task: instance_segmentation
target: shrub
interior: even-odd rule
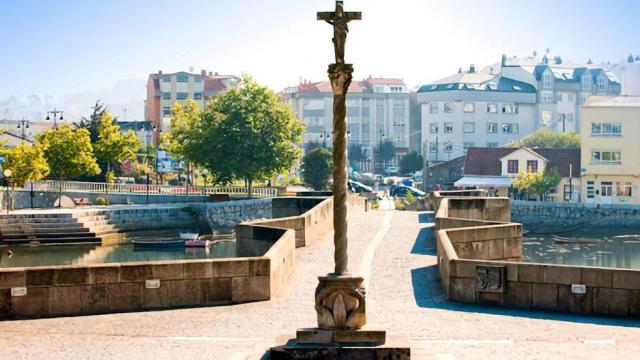
[[[103,197],[97,197],[96,200],[96,205],[98,205],[103,206],[108,205],[108,201]]]

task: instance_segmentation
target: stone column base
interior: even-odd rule
[[[322,329],[339,330],[357,330],[363,327],[366,323],[365,295],[364,280],[362,277],[345,274],[329,274],[326,276],[320,276],[318,285],[315,294],[315,308],[317,313],[318,327]]]
[[[411,356],[410,346],[407,338],[388,338],[383,345],[343,344],[332,343],[322,344],[310,344],[300,343],[295,340],[291,340],[284,345],[271,348],[269,352],[271,360],[340,360],[344,359],[374,360],[384,359],[391,360],[409,360]]]
[[[350,344],[354,345],[373,346],[386,344],[386,332],[383,330],[338,330],[314,328],[310,328],[306,329],[297,329],[296,342],[299,344],[326,344],[343,345]]]

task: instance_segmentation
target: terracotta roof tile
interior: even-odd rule
[[[473,147],[468,149],[465,161],[464,171],[464,175],[495,176],[500,176],[502,171],[501,166],[500,159],[505,156],[519,149],[517,148],[481,148]],[[562,177],[569,177],[569,165],[572,164],[573,168],[573,177],[580,177],[581,159],[580,149],[545,149],[535,148],[530,150],[549,160],[548,169],[556,168]]]

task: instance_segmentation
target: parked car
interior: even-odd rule
[[[390,195],[397,197],[406,197],[409,192],[415,197],[423,197],[427,194],[426,193],[412,186],[399,185],[392,189],[392,194]]]
[[[384,168],[383,173],[389,175],[393,175],[398,173],[400,169],[396,166],[389,166]]]
[[[372,188],[361,183],[356,181],[350,180],[348,180],[348,189],[353,193],[359,193],[357,194],[368,192],[373,192]]]
[[[415,187],[416,182],[413,179],[407,178],[403,179],[402,179],[399,184],[402,185],[410,187]]]

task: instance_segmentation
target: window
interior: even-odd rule
[[[194,95],[194,99],[197,100],[201,100],[202,98],[202,93],[200,92],[195,92]]]
[[[580,104],[583,105],[586,101],[589,95],[585,94],[581,94],[580,97]]]
[[[502,113],[506,114],[510,114],[514,113],[514,105],[512,104],[503,104],[502,107]]]
[[[202,77],[198,76],[195,76],[194,78],[194,82],[197,83],[201,83],[202,81]]]
[[[488,142],[487,145],[488,148],[496,148],[498,147],[498,143],[494,142]]]
[[[592,163],[621,163],[621,151],[614,151],[592,150]]]
[[[453,144],[451,142],[444,144],[444,152],[447,153],[451,153],[453,150]]]
[[[488,103],[487,106],[487,113],[497,113],[498,107],[498,105],[494,103]]]
[[[430,133],[438,133],[439,131],[439,124],[437,123],[430,123]]]
[[[518,172],[519,164],[518,160],[508,160],[507,163],[507,172],[510,174],[517,174]]]
[[[475,124],[471,122],[464,122],[463,125],[463,132],[466,133],[475,133]]]
[[[617,196],[624,196],[631,197],[632,195],[632,183],[630,182],[618,182],[616,183],[617,191]]]
[[[171,98],[171,93],[169,92],[163,92],[162,95],[162,99],[165,100],[170,100]]]
[[[186,92],[177,92],[176,95],[176,99],[179,100],[184,100],[188,98],[189,94]]]
[[[433,142],[429,144],[429,148],[431,153],[437,153],[438,151],[438,144],[434,142]]]
[[[575,95],[571,93],[567,94],[567,102],[572,103],[574,103],[575,99]]]
[[[544,91],[541,94],[543,103],[552,103],[554,102],[553,93],[554,92]]]
[[[450,123],[444,123],[444,133],[453,133],[453,123],[449,122]]]
[[[621,123],[592,123],[592,129],[591,136],[621,136]]]
[[[189,78],[190,77],[186,74],[178,74],[176,77],[176,81],[179,82],[188,82]]]
[[[527,160],[527,171],[531,172],[533,173],[538,172],[538,161],[536,160]]]
[[[453,104],[451,103],[444,103],[444,113],[452,113],[453,111]]]
[[[552,75],[548,73],[547,73],[543,75],[543,88],[548,89],[550,89],[552,86]]]
[[[171,115],[171,111],[170,107],[163,107],[163,116],[167,116]]]
[[[561,93],[557,93],[556,96],[556,102],[560,103],[563,102],[563,95]]]
[[[465,153],[466,153],[469,148],[474,147],[474,143],[472,142],[464,142],[463,145],[463,149]]]
[[[566,114],[566,121],[569,121],[567,122],[572,123],[574,120],[574,114],[570,113],[571,114]]]
[[[563,197],[564,201],[571,201],[571,197],[575,186],[566,184],[565,186],[564,184],[564,192]]]
[[[589,77],[588,76],[584,76],[582,79],[582,91],[586,91],[590,92],[591,90],[591,82]]]
[[[487,133],[496,133],[498,132],[497,129],[498,124],[496,123],[487,123]]]
[[[505,123],[503,124],[502,125],[502,129],[503,133],[510,134],[518,134],[519,132],[519,124]]]
[[[170,82],[172,81],[172,77],[170,76],[164,76],[163,78],[163,82]]]
[[[543,126],[547,127],[551,124],[552,116],[552,112],[548,111],[542,111],[541,116],[541,121]]]
[[[438,103],[431,103],[430,106],[430,113],[434,114],[437,113],[438,113],[438,109],[439,109]]]
[[[464,112],[467,113],[472,113],[476,110],[475,109],[474,103],[466,102],[464,104]]]
[[[600,91],[604,91],[608,88],[607,87],[608,80],[606,76],[600,76],[598,79],[598,90]]]

